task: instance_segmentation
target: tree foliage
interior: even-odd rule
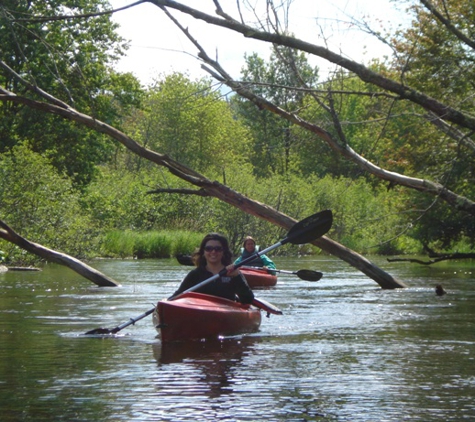
[[[23,140],[39,155],[82,186],[81,207],[101,228],[144,230],[171,226],[199,231],[223,228],[237,245],[244,232],[253,231],[265,242],[282,229],[265,224],[234,209],[247,201],[236,192],[242,192],[262,203],[252,203],[254,215],[267,216],[266,203],[278,211],[299,218],[323,208],[333,208],[338,222],[330,235],[359,251],[397,252],[411,244],[408,237],[445,247],[474,237],[473,218],[475,212],[473,174],[473,86],[471,4],[467,1],[442,9],[445,3],[424,1],[413,9],[415,20],[410,29],[387,38],[397,54],[392,61],[360,64],[324,47],[303,41],[281,29],[279,7],[266,1],[268,16],[257,24],[243,15],[235,20],[216,3],[217,17],[170,0],[153,2],[165,12],[175,9],[206,22],[273,45],[273,54],[268,63],[256,55],[247,56],[242,81],[234,81],[218,62],[212,59],[188,30],[173,20],[193,44],[213,77],[237,92],[230,105],[222,99],[209,80],[190,81],[182,72],[166,76],[145,94],[132,76],[115,74],[109,68],[123,47],[108,16],[65,18],[59,15],[101,11],[106,2],[89,0],[68,3],[51,0],[42,2],[3,2],[0,9],[2,120],[2,152],[10,152]],[[146,192],[162,186],[182,187],[190,183],[200,188],[202,196],[175,197],[151,196]],[[340,67],[328,80],[318,81],[318,69],[308,65],[308,57],[314,55]],[[137,159],[106,141],[106,134],[142,158]],[[143,163],[143,157],[168,169],[173,175],[164,176],[154,166]],[[281,214],[281,228],[291,224]],[[123,128],[130,136],[118,132],[115,128]],[[77,128],[77,121],[87,128]]]
[[[1,154],[0,160],[0,219],[6,221],[19,233],[33,241],[54,249],[65,251],[79,257],[86,257],[93,252],[97,252],[97,242],[98,227],[93,223],[88,214],[83,213],[80,203],[80,194],[73,189],[70,179],[66,175],[60,175],[48,159],[34,152],[25,144],[18,144],[7,153]],[[6,245],[2,247],[10,257],[14,257],[18,261],[29,262],[32,258],[10,245]]]
[[[291,49],[276,46],[268,62],[254,53],[246,57],[246,65],[241,72],[243,82],[251,82],[256,94],[286,109],[297,110],[302,107],[305,96],[303,91],[295,90],[295,88],[303,84],[313,88],[318,79],[318,69],[311,68],[304,54]],[[255,174],[262,177],[268,176],[272,174],[283,174],[292,171],[296,153],[300,146],[300,140],[289,122],[266,110],[261,110],[238,95],[234,95],[231,101],[234,109],[239,119],[244,121],[254,135],[253,153],[251,157]]]
[[[182,164],[201,172],[222,178],[229,163],[246,161],[249,154],[250,142],[250,136],[244,126],[232,116],[229,106],[221,97],[219,92],[213,91],[210,81],[204,80],[192,81],[181,73],[175,73],[158,80],[155,86],[148,90],[143,114],[134,119],[135,130],[139,129],[138,138],[146,146],[154,150],[163,152]]]
[[[233,80],[201,47],[200,58],[217,73],[220,80],[253,104],[310,132],[340,157],[357,166],[358,170],[347,167],[354,176],[376,177],[388,184],[388,190],[399,184],[411,190],[406,207],[413,224],[430,226],[436,222],[431,219],[430,205],[420,209],[418,205],[434,202],[454,215],[465,213],[473,217],[475,210],[472,186],[473,141],[471,137],[475,124],[472,109],[471,63],[473,54],[471,6],[467,0],[461,6],[445,7],[445,2],[421,1],[422,7],[413,1],[416,23],[406,32],[401,32],[394,38],[387,37],[384,42],[391,43],[396,53],[394,61],[381,65],[377,63],[366,66],[351,60],[324,47],[297,38],[282,30],[282,23],[288,20],[287,10],[272,2],[267,3],[267,15],[257,24],[244,18],[235,19],[218,7],[217,12],[220,18],[164,0],[161,4],[171,9],[176,9],[206,22],[279,47],[306,53],[327,60],[340,68],[344,88],[348,83],[343,79],[358,79],[364,91],[342,91],[337,79],[327,81],[327,95],[313,95],[325,118],[318,121],[303,118],[305,110],[292,107],[261,95],[262,86],[279,88],[265,72],[254,72],[252,80],[246,80],[246,84]],[[417,49],[410,48],[423,39],[420,54],[425,57],[445,55],[448,59],[444,66],[435,59],[432,67],[424,66],[424,58],[418,64]],[[351,120],[357,117],[378,123],[378,131],[364,134],[360,120]],[[464,79],[460,82],[445,83],[448,75]],[[457,232],[462,236],[472,232],[472,227],[465,227],[465,232]],[[256,59],[252,68],[263,68]],[[306,87],[302,80],[296,92]],[[455,230],[451,230],[451,239],[456,240]],[[449,63],[453,63],[455,71],[451,72]],[[195,46],[200,44],[189,36]],[[298,66],[292,71],[298,76]],[[373,31],[382,40],[383,35]],[[456,141],[447,143],[449,137]],[[440,36],[447,42],[440,43]],[[364,29],[371,31],[369,24]],[[416,80],[411,79],[411,70]]]
[[[112,65],[124,52],[125,44],[116,31],[117,27],[108,15],[92,16],[88,18],[73,18],[80,13],[94,14],[102,11],[109,3],[104,0],[91,0],[69,1],[47,0],[39,2],[8,0],[0,4],[0,51],[2,63],[0,70],[0,83],[6,89],[21,95],[32,91],[19,77],[57,98],[107,122],[119,126],[124,115],[131,105],[140,105],[141,88],[137,80],[129,75],[119,75],[112,70]],[[45,153],[60,172],[65,172],[80,185],[87,184],[95,174],[95,165],[107,161],[113,152],[110,142],[102,135],[94,131],[85,133],[73,123],[18,104],[6,103],[0,110],[0,153],[16,145],[19,140],[27,139],[32,149],[41,154]],[[15,70],[17,77],[9,69]],[[39,100],[38,94],[32,97]]]

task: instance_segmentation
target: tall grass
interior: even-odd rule
[[[162,231],[134,232],[129,230],[123,231],[115,230],[106,234],[101,246],[101,255],[109,257],[119,257],[123,258],[130,257],[134,257],[139,259],[150,258],[169,258],[178,254],[191,254],[200,243],[204,235],[199,233],[180,231]]]

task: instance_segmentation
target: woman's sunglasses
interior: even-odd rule
[[[223,251],[223,247],[221,246],[205,246],[204,249],[207,252],[212,252],[213,250],[217,252],[221,252]]]

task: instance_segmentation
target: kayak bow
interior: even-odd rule
[[[255,300],[254,306],[249,305],[214,296],[193,292],[188,292],[173,300],[166,299],[158,302],[157,306],[153,315],[153,323],[160,335],[162,342],[207,339],[255,332],[259,329],[261,322],[261,308],[268,313],[278,314],[282,313],[278,308],[264,301]]]
[[[247,282],[251,289],[261,287],[271,287],[276,285],[277,281],[277,276],[273,274],[270,274],[268,270],[263,268],[257,268],[241,267],[239,270],[245,278]]]

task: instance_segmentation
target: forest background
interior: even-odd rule
[[[104,134],[14,101],[10,93],[40,95],[38,89],[126,133],[141,145],[166,155],[187,167],[298,220],[323,209],[333,209],[334,224],[329,236],[346,247],[363,254],[419,254],[432,250],[443,252],[473,252],[475,235],[472,199],[474,195],[473,127],[447,121],[402,96],[381,89],[372,80],[340,67],[323,80],[305,52],[276,43],[269,57],[247,54],[239,81],[260,98],[317,125],[363,159],[397,175],[432,181],[442,186],[442,192],[458,192],[455,204],[444,201],[443,195],[374,176],[357,161],[345,158],[316,134],[241,96],[223,90],[223,82],[216,78],[191,79],[184,71],[161,75],[146,88],[132,74],[115,72],[114,65],[127,48],[109,14],[97,14],[111,8],[106,1],[96,0],[34,2],[7,0],[0,5],[1,85],[4,98],[0,104],[0,219],[30,240],[82,259],[96,257],[167,257],[192,251],[206,232],[219,231],[228,237],[236,254],[244,236],[251,234],[265,247],[283,235],[283,230],[217,199],[191,192],[186,182],[113,142]],[[442,2],[407,2],[412,24],[407,28],[373,34],[392,46],[394,55],[369,61],[364,68],[409,87],[462,110],[470,124],[473,113],[474,6],[470,1],[444,2],[450,25],[443,25],[428,5],[441,6]],[[32,264],[38,259],[17,246],[0,239],[0,259],[17,264]],[[318,248],[285,246],[276,254],[321,253]],[[57,16],[91,14],[88,18],[52,19]]]

